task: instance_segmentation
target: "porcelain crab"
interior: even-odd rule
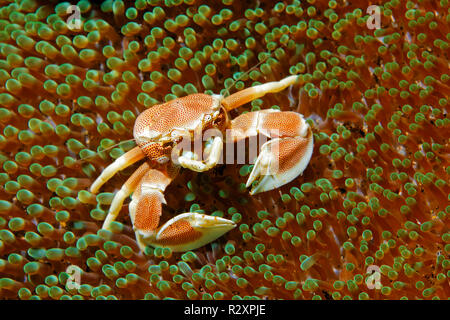
[[[147,245],[158,247],[167,247],[176,252],[192,250],[210,243],[235,227],[234,221],[218,217],[194,212],[188,212],[178,215],[159,226],[160,218],[163,210],[161,205],[166,204],[164,196],[165,189],[177,175],[181,167],[199,172],[206,171],[217,165],[223,150],[224,140],[220,135],[207,138],[204,149],[206,156],[200,158],[194,153],[181,151],[176,148],[182,139],[211,128],[229,131],[228,140],[236,142],[261,134],[269,139],[261,148],[246,185],[251,188],[251,194],[272,190],[293,180],[303,172],[309,163],[313,149],[313,133],[301,114],[289,111],[284,112],[271,109],[245,113],[232,120],[229,119],[228,112],[268,93],[278,92],[295,83],[298,76],[292,75],[281,80],[262,84],[247,88],[225,97],[219,95],[193,94],[151,107],[140,114],[135,121],[133,133],[137,146],[118,158],[104,170],[91,186],[90,191],[95,194],[115,173],[143,159],[147,159],[127,180],[115,195],[103,225],[103,229],[110,229],[111,224],[116,218],[126,198],[132,194],[129,210],[138,245],[142,251]]]

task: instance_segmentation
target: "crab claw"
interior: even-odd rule
[[[182,252],[196,249],[209,243],[215,240],[237,226],[233,221],[219,217],[192,212],[187,212],[174,217],[165,223],[157,232],[144,234],[145,233],[139,233],[140,239],[144,244],[159,247],[166,247],[175,252]]]
[[[309,162],[312,155],[313,147],[313,139],[311,131],[309,129],[306,137],[295,137],[277,138],[269,141],[264,144],[247,181],[246,187],[252,186],[250,193],[251,195],[271,190],[279,187],[290,182],[301,174],[302,174]]]

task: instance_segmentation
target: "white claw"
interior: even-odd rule
[[[256,161],[247,181],[246,186],[247,188],[250,187],[255,180],[259,179],[260,176],[264,176],[268,174],[270,167],[271,161],[272,163],[271,155],[263,151],[262,151]]]
[[[258,160],[257,160],[250,174],[248,180],[247,178],[246,186],[247,188],[251,186],[251,185],[259,175],[261,167],[259,164]]]
[[[271,175],[276,174],[276,171],[274,167],[276,164],[277,159],[275,154],[270,151],[270,146],[280,139],[274,139],[267,142],[261,147],[261,151],[256,161],[247,181],[246,186],[247,188],[251,186],[253,182],[259,180],[256,186],[253,187],[251,194],[255,193],[255,190],[259,190],[265,180]]]
[[[246,184],[246,187],[250,187],[253,183],[254,185],[250,192],[251,195],[267,191],[272,190],[290,182],[303,173],[303,172],[308,164],[313,152],[313,140],[311,136],[308,142],[307,146],[303,155],[300,160],[289,169],[283,172],[279,172],[279,151],[277,145],[281,139],[274,139],[265,143],[262,148],[254,167],[250,175]],[[257,181],[256,185],[253,181]]]
[[[276,176],[266,175],[262,177],[262,178],[257,185],[253,187],[249,193],[252,195],[262,192],[268,191],[276,188],[280,185],[287,183],[288,182],[280,182],[277,178]]]

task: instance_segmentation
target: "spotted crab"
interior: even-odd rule
[[[195,249],[210,243],[235,227],[235,222],[220,217],[192,212],[181,213],[159,226],[162,210],[162,205],[166,203],[164,196],[165,189],[176,177],[181,167],[198,172],[207,171],[218,164],[223,150],[224,140],[222,136],[213,136],[207,139],[203,150],[206,156],[199,158],[195,153],[182,151],[176,148],[183,138],[190,137],[209,128],[213,128],[221,131],[228,130],[227,142],[238,142],[261,134],[271,140],[263,144],[246,184],[252,195],[277,188],[291,181],[303,173],[309,162],[313,151],[313,134],[302,115],[296,112],[283,112],[272,109],[244,113],[232,120],[229,119],[229,111],[267,94],[281,91],[296,82],[297,76],[293,75],[278,81],[270,82],[247,88],[225,97],[219,95],[193,94],[151,107],[140,114],[135,121],[133,133],[137,146],[118,158],[104,170],[91,186],[90,191],[94,194],[117,172],[145,158],[147,158],[128,179],[114,197],[102,228],[108,230],[120,211],[124,201],[128,196],[132,195],[129,210],[138,245],[142,251],[148,245],[156,247],[167,247],[176,253]]]

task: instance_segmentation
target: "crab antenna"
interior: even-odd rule
[[[121,141],[115,144],[101,150],[96,152],[95,154],[102,154],[100,153],[105,152],[122,144],[125,143],[133,141],[135,141],[135,139],[134,138],[126,140],[122,141]],[[95,155],[91,155],[84,158],[82,159],[87,159],[93,157],[95,157]]]
[[[298,75],[291,75],[279,81],[270,82],[244,89],[229,96],[224,98],[221,102],[227,111],[234,109],[244,104],[261,97],[268,93],[275,93],[280,91],[291,85],[295,84],[298,78]]]

